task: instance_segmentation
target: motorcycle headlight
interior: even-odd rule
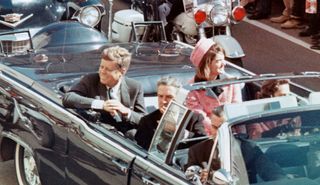
[[[219,1],[215,1],[213,5],[213,7],[210,12],[210,18],[213,24],[217,26],[220,26],[228,22],[229,12],[228,14],[228,9],[227,5],[223,2]]]
[[[80,11],[79,20],[82,23],[91,27],[92,27],[96,26],[99,22],[101,18],[101,13],[99,9],[97,7],[93,6],[89,6],[85,7]]]

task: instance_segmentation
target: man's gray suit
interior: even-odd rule
[[[63,105],[68,108],[85,109],[90,109],[91,107],[92,101],[96,99],[105,100],[107,99],[107,90],[106,86],[100,83],[99,73],[90,74],[83,77],[80,82],[73,86],[65,95],[63,99]],[[144,98],[143,89],[141,85],[136,81],[127,77],[123,77],[120,87],[120,102],[125,106],[131,109],[131,115],[129,120],[122,118],[126,124],[134,125],[139,123],[140,119],[145,113]],[[102,121],[116,126],[120,124],[114,123],[116,122],[109,113],[101,110],[103,120]]]

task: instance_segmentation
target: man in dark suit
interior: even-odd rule
[[[257,175],[265,181],[278,180],[288,178],[284,172],[278,164],[270,160],[261,150],[254,142],[244,139],[240,137],[236,137],[240,142],[241,151],[243,156],[247,171],[250,183],[257,183]],[[201,166],[208,163],[213,145],[213,139],[208,139],[192,146],[189,150],[188,155],[188,162],[185,169],[193,165]],[[220,163],[217,152],[216,152],[211,164],[211,170],[218,170],[220,167]],[[202,180],[208,176],[207,172],[202,172],[207,174],[201,174]]]
[[[170,101],[176,97],[178,90],[181,86],[181,83],[176,79],[172,77],[162,77],[157,84],[158,108],[158,109],[151,113],[141,118],[138,129],[135,135],[135,139],[139,145],[143,147],[144,149],[148,150],[155,131],[161,118],[167,107]],[[188,137],[192,137],[206,135],[202,122],[203,118],[198,114],[194,114],[188,124],[186,128],[190,132]]]
[[[200,175],[200,181],[203,182],[208,178],[208,174],[207,167],[214,141],[215,140],[212,139],[217,136],[218,129],[225,120],[224,106],[222,105],[223,106],[219,106],[212,110],[212,115],[210,116],[212,131],[213,129],[212,136],[213,138],[210,138],[199,143],[195,144],[189,148],[187,162],[185,166],[182,168],[185,170],[189,168],[191,166],[199,166],[203,167],[203,169]],[[220,167],[220,162],[218,158],[218,154],[217,150],[216,150],[212,160],[210,169],[215,171],[219,169]]]
[[[79,110],[88,109],[92,109],[101,112],[101,121],[108,124],[112,125],[120,131],[124,133],[133,128],[139,123],[140,119],[145,113],[143,89],[141,85],[135,80],[125,77],[125,74],[131,62],[131,54],[124,48],[117,46],[104,49],[101,55],[101,61],[98,73],[86,75],[66,93],[63,99],[63,105],[68,108],[75,108]]]
[[[249,140],[247,134],[236,134],[235,136],[239,142],[241,150],[247,170],[250,183],[254,183],[257,182],[256,176],[259,175],[261,179],[265,181],[276,180],[286,178],[286,175],[283,171],[279,165],[269,159],[253,141]],[[188,153],[188,161],[184,168],[186,169],[189,167],[194,165],[199,166],[206,168],[210,157],[212,148],[214,143],[214,139],[208,139],[190,147]],[[224,110],[224,106],[220,106],[212,110],[212,116],[210,117],[213,129],[218,129],[226,120]],[[218,155],[218,151],[215,147],[215,154],[212,160],[210,169],[214,171],[220,169],[220,163]],[[208,171],[203,169],[200,175],[201,181],[205,181],[208,177]],[[241,128],[241,126],[234,126],[235,129]],[[213,137],[217,137],[217,135],[213,135]]]

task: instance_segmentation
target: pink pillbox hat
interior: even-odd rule
[[[212,39],[202,38],[197,42],[197,43],[194,49],[191,54],[190,59],[194,66],[197,67],[200,63],[203,57],[213,44],[215,44],[215,43]]]

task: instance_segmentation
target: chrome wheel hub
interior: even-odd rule
[[[41,185],[39,175],[38,177],[38,173],[35,161],[33,157],[30,152],[29,152],[25,150],[23,158],[24,169],[26,180],[30,185]]]

